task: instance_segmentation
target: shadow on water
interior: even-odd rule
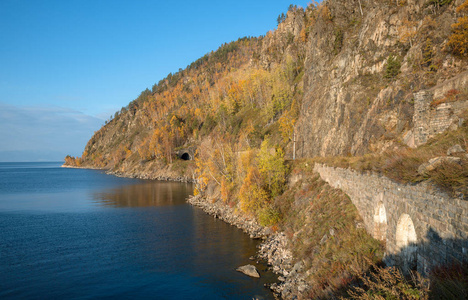
[[[91,192],[91,198],[96,204],[104,206],[121,207],[140,207],[163,206],[181,205],[186,203],[185,199],[193,192],[193,185],[188,183],[153,181],[147,181],[137,184],[127,185]]]

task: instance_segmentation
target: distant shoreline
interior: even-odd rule
[[[101,170],[108,170],[104,168],[94,167],[87,166],[87,167],[71,166],[70,165],[62,164],[61,167],[64,168],[82,169],[86,169]]]
[[[168,181],[173,182],[179,182],[192,183],[196,182],[196,179],[188,176],[170,174],[167,170],[161,170],[156,174],[151,174],[145,171],[139,172],[125,172],[113,171],[108,168],[101,168],[97,167],[87,166],[80,167],[63,164],[61,167],[66,168],[84,169],[101,170],[105,171],[107,175],[112,175],[117,177],[132,178],[148,180]]]

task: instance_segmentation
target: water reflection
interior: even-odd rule
[[[127,185],[91,192],[91,198],[96,204],[104,206],[121,207],[140,207],[181,205],[185,203],[185,199],[193,192],[193,185],[188,183],[184,184],[173,182],[151,181],[144,181],[136,184]]]
[[[192,192],[192,184],[149,181],[121,178],[107,175],[101,171],[79,169],[51,168],[36,168],[34,164],[29,168],[22,165],[7,171],[0,162],[0,254],[0,299],[87,299],[91,298],[110,299],[252,299],[255,294],[271,300],[272,294],[264,288],[263,283],[275,281],[268,279],[271,274],[261,273],[262,278],[254,279],[235,271],[238,266],[253,263],[247,258],[255,253],[257,243],[239,230],[206,214],[201,210],[188,205],[185,200]],[[267,266],[257,265],[261,272]],[[114,207],[127,207],[120,210]]]

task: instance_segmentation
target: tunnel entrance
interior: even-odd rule
[[[191,160],[191,159],[190,155],[186,152],[184,153],[179,157],[183,160]]]

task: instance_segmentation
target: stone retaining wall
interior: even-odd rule
[[[426,274],[433,267],[439,265],[445,265],[455,262],[468,261],[468,201],[450,197],[426,184],[406,185],[396,183],[385,177],[369,173],[363,174],[347,169],[329,167],[321,164],[316,164],[314,169],[320,176],[332,186],[340,189],[347,193],[363,218],[367,231],[376,238],[383,240],[386,244],[386,252],[385,259],[388,264],[401,266],[403,270],[416,269],[422,274]]]
[[[414,93],[414,110],[413,121],[414,127],[413,131],[414,139],[414,143],[409,144],[412,148],[426,143],[428,139],[453,127],[454,129],[460,126],[464,120],[460,116],[468,107],[468,100],[446,103],[442,103],[432,108],[430,105],[434,98],[432,91],[427,90]]]

